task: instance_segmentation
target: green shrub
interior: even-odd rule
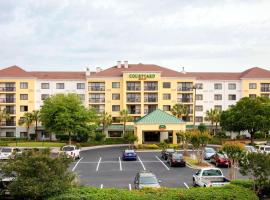
[[[103,141],[104,140],[106,136],[101,132],[96,132],[95,135],[94,140],[97,141]]]
[[[232,179],[231,184],[235,185],[248,189],[253,190],[253,183],[255,183],[251,180],[245,179],[235,179],[237,180],[233,180]]]
[[[263,132],[258,131],[258,133],[257,131],[254,135],[254,139],[261,139],[266,138],[266,134]]]
[[[158,189],[154,189],[134,190],[130,191],[123,189],[100,189],[88,187],[80,187],[71,189],[67,192],[58,196],[53,197],[48,200],[102,200],[108,199],[111,200],[166,200],[206,200],[210,199],[221,200],[258,200],[258,197],[251,191],[247,189],[233,185],[229,185],[224,187],[202,188],[192,188],[188,190],[183,188],[179,189],[170,189],[164,188]]]
[[[142,144],[135,146],[137,149],[159,149],[160,147],[156,144]]]

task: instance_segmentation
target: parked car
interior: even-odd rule
[[[134,181],[134,185],[135,189],[141,189],[149,187],[154,188],[160,188],[160,183],[161,181],[157,179],[157,178],[152,172],[144,170],[145,171],[138,172],[135,177]]]
[[[171,153],[175,153],[176,152],[175,149],[169,148],[171,149],[163,149],[161,153],[161,157],[165,160],[167,160],[169,154]]]
[[[256,153],[257,151],[257,150],[254,146],[248,145],[246,145],[245,148],[246,152],[249,153]]]
[[[126,149],[125,151],[124,149],[122,156],[122,160],[125,160],[123,161],[128,160],[137,160],[137,155],[135,151],[130,149]]]
[[[223,186],[230,183],[230,180],[224,177],[224,176],[222,172],[219,168],[203,168],[199,170],[193,175],[193,184],[194,186],[207,187],[212,187]]]
[[[220,166],[224,166],[229,167],[231,166],[231,163],[227,155],[222,153],[218,153],[214,154],[210,159],[210,162],[214,164],[215,164],[216,167]]]
[[[215,153],[216,155],[216,150],[215,152],[214,148],[209,147],[205,147],[204,150],[204,158],[205,160],[209,160],[211,156],[212,157]]]
[[[262,153],[268,153],[266,154],[270,153],[270,146],[268,145],[259,145],[258,147],[258,151]]]
[[[76,159],[80,159],[80,149],[74,145],[67,145],[62,147],[62,153],[63,151],[66,156],[75,160]]]
[[[177,152],[173,152],[175,153],[170,153],[168,156],[167,163],[169,163],[170,167],[176,166],[180,166],[185,167],[186,165],[186,163],[184,159],[182,154]]]
[[[15,158],[16,153],[17,154],[21,154],[22,152],[19,148],[7,147],[3,147],[0,151],[0,160],[5,160],[9,159],[13,158],[11,159]]]

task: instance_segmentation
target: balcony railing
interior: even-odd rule
[[[144,102],[157,102],[158,98],[156,97],[145,97],[144,100]]]
[[[192,91],[192,88],[190,87],[184,87],[178,86],[177,89],[179,91]]]
[[[149,91],[154,91],[158,90],[158,86],[144,86],[144,90]]]
[[[94,103],[104,103],[105,102],[105,98],[91,98],[90,97],[89,102]]]
[[[140,91],[141,89],[141,87],[139,86],[127,86],[127,90],[130,91]]]
[[[177,101],[179,102],[186,103],[193,102],[193,98],[178,98]]]
[[[141,114],[141,110],[140,109],[137,109],[133,110],[128,110],[129,114]]]
[[[14,121],[9,121],[3,122],[3,120],[0,124],[2,125],[0,126],[16,126],[16,122]]]
[[[157,109],[144,109],[144,114],[148,114],[156,110]]]
[[[92,91],[105,91],[105,86],[91,86],[90,89]]]
[[[270,88],[261,88],[261,92],[270,92]]]
[[[127,102],[141,102],[141,97],[136,97],[134,98],[127,98]]]
[[[0,103],[15,103],[15,98],[0,98]]]
[[[6,113],[9,114],[16,114],[16,110],[6,110]]]
[[[16,88],[14,87],[0,87],[0,91],[4,91],[11,92],[16,90]]]

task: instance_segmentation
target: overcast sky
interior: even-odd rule
[[[0,0],[0,68],[13,65],[17,65],[27,70],[84,70],[87,65],[92,71],[97,67],[107,68],[116,64],[117,60],[127,60],[131,63],[151,63],[181,71],[182,66],[187,71],[241,71],[254,66],[270,69],[270,0],[185,0],[60,0]]]

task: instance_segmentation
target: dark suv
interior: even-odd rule
[[[175,149],[163,149],[161,153],[161,157],[165,160],[167,160],[169,154],[174,153],[175,153]]]
[[[154,188],[160,188],[160,184],[159,184],[161,181],[157,179],[157,178],[152,172],[145,170],[137,173],[134,181],[134,185],[135,189],[141,189],[149,187]]]
[[[169,163],[170,167],[175,166],[180,166],[185,167],[186,165],[186,163],[184,159],[182,154],[177,152],[173,153],[172,153],[168,155],[167,163]]]

